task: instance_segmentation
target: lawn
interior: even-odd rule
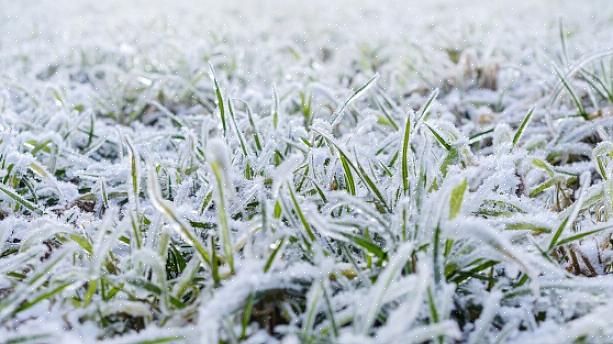
[[[613,343],[613,118],[613,1],[400,1],[340,0],[186,1],[0,0],[0,343],[556,343]]]

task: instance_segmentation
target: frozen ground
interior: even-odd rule
[[[0,1],[0,343],[167,343],[301,342],[380,343],[609,343],[613,341],[613,242],[613,1],[598,1],[294,1],[92,1]]]

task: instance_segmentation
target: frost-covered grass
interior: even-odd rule
[[[613,3],[609,1],[435,1],[428,4],[402,1],[233,1],[193,3],[189,1],[0,1],[0,343],[75,343],[101,341],[117,343],[199,342],[204,343],[336,342],[345,343],[530,343],[613,342],[613,268]]]

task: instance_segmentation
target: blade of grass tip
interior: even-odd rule
[[[403,188],[405,194],[407,194],[410,186],[409,180],[408,159],[409,152],[410,146],[409,147],[411,128],[411,123],[410,116],[407,116],[405,123],[403,135],[402,147],[401,160],[400,159],[401,164],[401,168]]]
[[[209,191],[205,196],[202,201],[199,213],[201,216],[207,208],[208,209],[212,199],[213,193],[212,191]]]
[[[539,195],[549,188],[553,186],[557,183],[563,181],[563,177],[559,176],[555,176],[551,178],[542,183],[530,190],[528,195],[531,199]]]
[[[385,251],[370,240],[370,238],[364,237],[348,234],[343,235],[352,242],[356,247],[365,249],[368,253],[367,255],[375,256],[382,261],[386,259],[387,255]]]
[[[70,239],[76,243],[82,248],[91,256],[93,253],[93,247],[89,239],[83,235],[80,235],[75,233],[71,233],[67,235]]]
[[[540,169],[545,171],[549,177],[553,177],[555,176],[555,172],[550,164],[545,161],[540,159],[534,158],[532,161],[532,165]]]
[[[512,146],[513,148],[516,146],[520,139],[524,131],[531,119],[533,114],[534,108],[534,107],[530,109],[521,122],[513,138],[512,142]]]
[[[105,210],[109,208],[109,200],[108,195],[106,189],[106,184],[103,178],[101,176],[99,179],[99,186],[102,200],[102,204]]]
[[[275,258],[279,252],[283,245],[285,240],[285,237],[283,237],[275,243],[274,246],[273,250],[267,260],[264,266],[263,270],[264,272],[268,272],[272,266],[275,260]]]
[[[224,257],[230,268],[232,275],[234,272],[234,257],[233,246],[226,207],[226,194],[228,190],[232,191],[231,184],[231,180],[229,174],[230,164],[228,160],[229,153],[225,144],[220,139],[216,139],[209,141],[209,164],[215,179],[217,200],[216,206],[218,222],[218,228],[222,242]]]
[[[130,139],[124,136],[124,140],[128,149],[128,155],[130,163],[130,174],[131,178],[133,202],[137,205],[136,202],[138,202],[139,187],[138,178],[139,180],[138,169],[138,155]]]
[[[567,79],[554,63],[553,68],[561,82],[564,87],[568,92],[571,98],[577,109],[579,115],[581,115],[584,119],[588,119],[588,115],[584,107],[579,98]]]
[[[274,129],[277,129],[279,120],[279,99],[276,87],[277,86],[273,84],[273,89],[272,87],[273,95],[273,99],[272,110],[271,108],[273,124]]]
[[[36,205],[29,201],[24,198],[11,188],[4,185],[0,185],[0,190],[10,198],[30,211],[39,215],[43,215],[44,211]]]
[[[227,130],[227,126],[225,116],[225,111],[223,98],[219,84],[215,74],[213,66],[209,63],[210,76],[213,81],[214,85],[214,89],[217,101],[217,105],[220,113],[220,117],[224,134],[225,135]]]
[[[339,124],[342,118],[344,111],[351,103],[357,99],[367,91],[379,78],[379,74],[375,72],[375,75],[370,78],[367,82],[360,87],[348,98],[345,101],[340,108],[336,112],[337,116],[331,126],[335,126]]]
[[[418,123],[422,121],[426,121],[429,115],[430,111],[430,109],[434,101],[437,97],[439,93],[439,89],[435,89],[431,94],[427,100],[422,107],[419,113],[420,113],[419,118],[418,116],[417,123]]]
[[[458,215],[462,205],[465,192],[467,188],[468,183],[465,178],[461,183],[452,190],[450,198],[450,204],[449,219],[454,219]]]
[[[452,147],[450,144],[445,141],[443,137],[428,124],[424,122],[424,123],[426,126],[430,131],[438,142],[448,151],[450,151]]]
[[[152,206],[169,219],[172,223],[174,228],[182,238],[184,238],[199,254],[203,262],[207,263],[210,267],[211,263],[210,255],[192,231],[176,214],[167,200],[162,197],[161,192],[157,178],[157,174],[155,168],[151,163],[147,163],[147,170],[148,174],[147,181],[147,189]]]
[[[469,137],[469,144],[471,145],[481,140],[481,139],[485,138],[489,136],[488,134],[490,134],[494,132],[494,128],[490,128],[490,129],[485,130],[474,134]]]

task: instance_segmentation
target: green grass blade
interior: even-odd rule
[[[512,142],[512,146],[515,147],[519,141],[524,131],[531,119],[533,114],[534,108],[531,108],[525,116],[521,122],[513,138]]]
[[[462,204],[464,195],[468,185],[466,178],[461,183],[452,190],[450,198],[450,203],[449,220],[454,219],[459,213],[461,209]]]
[[[430,131],[438,142],[448,151],[450,151],[452,147],[449,143],[447,143],[443,137],[435,130],[429,125],[426,123],[424,123],[426,126]]]
[[[213,66],[209,63],[210,72],[210,76],[213,81],[214,85],[214,89],[216,97],[218,109],[219,109],[220,117],[224,134],[225,135],[227,130],[227,126],[226,122],[225,113],[224,102],[220,86],[216,77]]]
[[[12,189],[4,185],[0,185],[0,190],[10,198],[30,211],[39,215],[43,215],[44,211],[36,205],[29,201],[24,198]]]
[[[402,148],[401,159],[401,168],[403,188],[405,194],[408,192],[410,184],[409,181],[408,158],[410,148],[409,141],[410,141],[411,125],[410,117],[407,116],[405,123],[403,134]]]
[[[287,185],[292,203],[301,223],[302,223],[303,227],[307,234],[309,239],[313,242],[315,240],[315,236],[311,227],[304,214],[296,197],[292,187],[288,181]]]

